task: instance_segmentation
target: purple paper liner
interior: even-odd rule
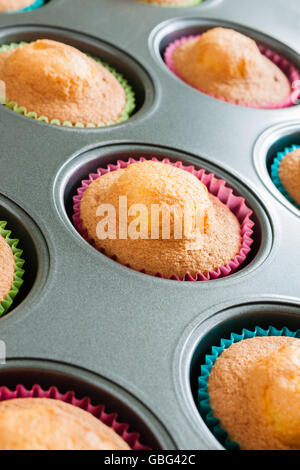
[[[242,101],[227,100],[223,97],[218,97],[212,93],[205,92],[205,91],[196,87],[185,80],[176,69],[173,62],[173,55],[177,47],[188,41],[200,38],[202,34],[196,35],[185,36],[169,44],[166,49],[164,55],[164,59],[167,66],[175,75],[186,83],[209,96],[229,103],[247,107],[265,109],[279,109],[293,106],[297,104],[300,96],[300,71],[291,63],[286,59],[277,53],[273,52],[272,50],[261,45],[258,45],[260,52],[273,62],[287,77],[290,82],[293,91],[291,93],[287,98],[281,101],[268,104],[264,104],[246,103]]]
[[[235,196],[232,189],[227,186],[224,180],[216,178],[213,173],[208,173],[203,169],[196,170],[193,165],[186,166],[180,161],[173,163],[168,159],[164,158],[161,163],[169,164],[193,174],[205,185],[210,193],[215,196],[223,203],[227,205],[236,216],[240,223],[242,241],[240,250],[233,260],[216,270],[212,270],[205,274],[199,272],[194,277],[188,273],[181,279],[175,274],[169,277],[170,280],[185,281],[206,281],[225,277],[235,272],[245,260],[251,249],[254,222],[251,220],[252,210],[248,208],[244,198],[240,196]],[[118,159],[117,164],[110,164],[105,168],[100,168],[94,173],[89,174],[89,179],[82,181],[81,187],[77,189],[77,195],[73,197],[73,207],[74,211],[73,218],[73,224],[82,237],[90,244],[95,247],[94,243],[89,237],[80,217],[80,203],[84,192],[91,182],[109,172],[124,168],[134,163],[146,161],[146,158],[141,157],[137,160],[131,158],[126,162]],[[156,273],[155,277],[165,277],[160,273]],[[158,162],[161,160],[153,158],[150,160]],[[140,272],[147,274],[146,270],[141,270]],[[116,257],[112,256],[111,259],[117,261]],[[99,250],[101,253],[105,254],[105,250]],[[128,263],[126,266],[131,267]]]

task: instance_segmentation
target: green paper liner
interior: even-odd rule
[[[11,288],[4,300],[0,301],[0,317],[8,311],[12,304],[14,299],[18,293],[20,288],[23,283],[23,279],[24,271],[22,268],[25,262],[21,257],[23,251],[17,247],[19,240],[10,238],[11,231],[6,229],[7,221],[0,221],[0,234],[7,242],[11,248],[14,256],[15,262],[15,271],[14,280]]]
[[[54,125],[66,127],[85,128],[98,128],[118,124],[127,120],[128,120],[135,108],[135,94],[132,88],[124,77],[108,64],[97,58],[89,54],[85,54],[103,66],[116,78],[125,91],[126,97],[126,106],[122,112],[121,116],[117,122],[112,121],[105,123],[100,122],[96,124],[92,123],[85,125],[79,122],[74,124],[69,121],[64,121],[63,123],[58,119],[52,119],[50,122],[47,116],[38,116],[35,111],[28,112],[26,107],[20,106],[15,102],[6,100],[4,105],[15,112],[38,121]],[[0,46],[0,53],[9,50],[24,46],[27,42],[21,42],[19,43],[12,43]]]
[[[231,344],[247,339],[256,337],[273,336],[284,336],[300,338],[300,329],[292,332],[286,326],[279,330],[272,326],[265,330],[256,325],[254,332],[244,328],[241,334],[231,333],[230,339],[226,339],[222,338],[220,342],[220,346],[212,346],[211,354],[205,355],[205,364],[201,366],[201,374],[198,379],[198,401],[200,413],[206,424],[213,434],[224,447],[228,450],[241,450],[240,445],[236,442],[230,440],[228,432],[221,427],[221,424],[219,419],[213,415],[213,410],[210,404],[210,399],[207,391],[209,374],[214,364],[217,359],[225,349],[229,348]]]
[[[164,7],[169,8],[167,7],[174,8],[180,8],[189,7],[201,4],[205,0],[186,0],[188,1],[184,4],[164,4],[156,2],[149,2],[145,0],[136,0],[140,2],[140,3],[144,3],[144,4],[157,6]]]
[[[300,204],[297,203],[290,195],[284,186],[280,178],[279,171],[279,167],[282,160],[286,155],[298,149],[300,149],[300,145],[294,145],[291,147],[287,147],[282,151],[277,153],[277,156],[275,157],[271,166],[271,178],[273,182],[276,187],[284,197],[298,209],[300,210]]]

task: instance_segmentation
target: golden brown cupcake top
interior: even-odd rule
[[[11,11],[20,10],[34,4],[36,0],[0,0],[0,13],[2,13],[6,11]]]
[[[0,450],[129,450],[127,443],[110,428],[89,413],[75,406],[57,400],[42,398],[19,398],[0,402]]]
[[[212,369],[208,381],[208,391],[210,398],[210,402],[214,415],[221,421],[221,427],[227,431],[231,440],[239,443],[243,450],[300,450],[300,339],[291,337],[277,336],[275,337],[257,337],[234,343],[219,356]]]
[[[283,185],[288,192],[291,197],[295,200],[297,204],[300,204],[300,148],[291,152],[284,156],[280,163],[279,169],[279,173],[280,179]]]
[[[199,272],[204,273],[224,265],[236,256],[240,249],[241,243],[240,225],[234,214],[215,197],[209,194],[205,185],[189,172],[161,162],[147,161],[129,165],[126,169],[117,170],[106,174],[93,181],[84,192],[80,206],[80,216],[90,238],[98,249],[104,249],[108,256],[115,257],[121,263],[154,275],[160,272],[165,278],[174,275],[183,277],[188,273],[194,276]],[[99,206],[103,207],[103,204],[108,204],[116,209],[116,224],[114,238],[99,238],[98,226],[105,220],[101,211],[96,215]],[[125,197],[127,202],[126,211],[127,219],[119,225],[120,197]],[[169,211],[170,217],[163,218],[163,210]],[[136,231],[141,235],[135,236]]]
[[[126,95],[124,89],[115,77],[103,66],[85,54],[70,46],[62,43],[50,40],[40,40],[21,46],[16,49],[11,49],[0,53],[0,80],[5,81],[7,99],[17,103],[21,106],[26,108],[28,112],[35,112],[40,116],[47,116],[49,120],[58,119],[62,123],[66,121],[73,123],[92,124],[115,122],[119,120],[126,105]]]
[[[6,297],[12,286],[14,281],[15,269],[15,261],[12,250],[5,238],[0,235],[0,302],[2,302]]]
[[[280,442],[292,449],[300,450],[300,344],[296,345],[285,345],[273,354],[259,360],[256,365],[249,372],[249,389],[248,396],[257,404],[256,413],[262,415],[268,428],[274,436]]]
[[[182,78],[195,87],[207,93],[212,93],[217,97],[222,97],[227,100],[240,101],[246,104],[269,104],[278,102],[288,97],[291,91],[291,86],[288,79],[280,69],[270,60],[261,53],[255,41],[236,31],[219,27],[211,29],[203,34],[198,38],[186,41],[176,48],[172,57],[175,68]]]

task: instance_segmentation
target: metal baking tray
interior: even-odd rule
[[[127,0],[53,0],[34,12],[0,16],[0,43],[50,38],[68,43],[107,61],[125,75],[137,94],[137,110],[130,120],[119,125],[98,129],[71,129],[44,124],[19,115],[4,107],[0,108],[1,151],[0,156],[0,219],[7,220],[24,251],[26,262],[25,282],[8,314],[0,319],[0,339],[6,343],[7,363],[0,366],[0,384],[14,387],[18,382],[30,386],[36,382],[44,386],[56,385],[62,390],[74,390],[77,396],[90,396],[95,403],[103,403],[141,433],[141,441],[156,449],[222,449],[199,415],[195,401],[196,380],[202,358],[220,338],[245,327],[273,325],[299,329],[300,299],[300,213],[277,192],[270,180],[268,169],[276,151],[288,144],[300,144],[300,106],[279,110],[251,109],[225,103],[205,95],[183,83],[168,70],[162,61],[162,52],[170,41],[185,34],[201,32],[217,24],[235,28],[285,56],[300,67],[299,44],[300,8],[298,0],[206,0],[200,5],[188,8],[162,8]],[[101,254],[83,240],[71,224],[72,198],[81,180],[98,167],[121,158],[142,155],[179,159],[210,170],[227,181],[237,193],[243,195],[254,212],[255,226],[255,242],[250,256],[240,270],[227,278],[206,282],[180,282],[152,277],[124,267]]]

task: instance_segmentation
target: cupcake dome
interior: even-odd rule
[[[280,179],[284,187],[290,196],[300,206],[300,148],[299,148],[285,155],[282,159],[279,166],[279,173]]]
[[[300,392],[300,338],[285,336],[265,336],[245,339],[232,344],[219,355],[211,369],[207,382],[207,390],[210,405],[213,411],[213,416],[218,419],[223,430],[227,432],[230,440],[238,443],[243,450],[300,450],[300,435],[299,430],[300,410],[299,406]]]
[[[212,29],[197,37],[188,38],[180,43],[174,50],[171,57],[172,67],[180,77],[188,83],[201,91],[227,101],[240,102],[250,105],[265,106],[281,102],[288,99],[291,93],[291,85],[288,78],[277,65],[261,53],[255,41],[236,31],[219,27]],[[166,59],[170,55],[166,53]],[[171,61],[167,59],[167,64]]]
[[[35,3],[37,3],[37,0],[0,0],[0,13],[7,12],[11,12],[15,11],[22,10],[25,8],[34,6]],[[39,6],[43,3],[39,0],[38,0]]]
[[[0,53],[0,79],[6,84],[6,96],[8,103],[15,103],[29,114],[33,113],[37,116],[45,116],[47,120],[75,125],[79,123],[83,126],[90,126],[105,125],[119,122],[126,119],[133,108],[133,98],[122,85],[123,79],[119,80],[110,70],[97,61],[69,45],[50,40],[39,40],[32,43],[19,46],[15,49],[11,48]]]
[[[240,223],[231,210],[216,197],[208,192],[205,185],[193,174],[171,165],[156,161],[144,161],[129,165],[126,169],[120,169],[103,175],[92,182],[84,192],[80,204],[80,217],[89,237],[99,250],[104,250],[107,255],[134,269],[154,275],[159,274],[166,278],[174,277],[183,278],[188,274],[194,277],[199,273],[205,273],[218,268],[233,260],[240,251],[242,242]],[[116,209],[116,229],[112,238],[99,237],[98,229],[103,217],[96,216],[97,209],[104,204],[108,204]],[[162,215],[153,216],[152,207],[170,209],[169,229],[164,232]],[[119,226],[120,199],[123,195],[127,197],[127,220]],[[135,227],[140,234],[136,236],[129,231]],[[140,205],[147,210],[142,211],[136,204]],[[139,217],[139,223],[135,226],[137,217]]]
[[[0,402],[0,450],[130,450],[129,446],[113,429],[107,426],[91,414],[77,407],[58,400],[43,398],[19,398]]]
[[[0,318],[11,307],[13,300],[17,294],[23,282],[22,277],[24,273],[23,269],[24,261],[21,257],[22,251],[17,248],[18,240],[10,238],[11,233],[12,232],[6,229],[6,222],[0,220]]]

